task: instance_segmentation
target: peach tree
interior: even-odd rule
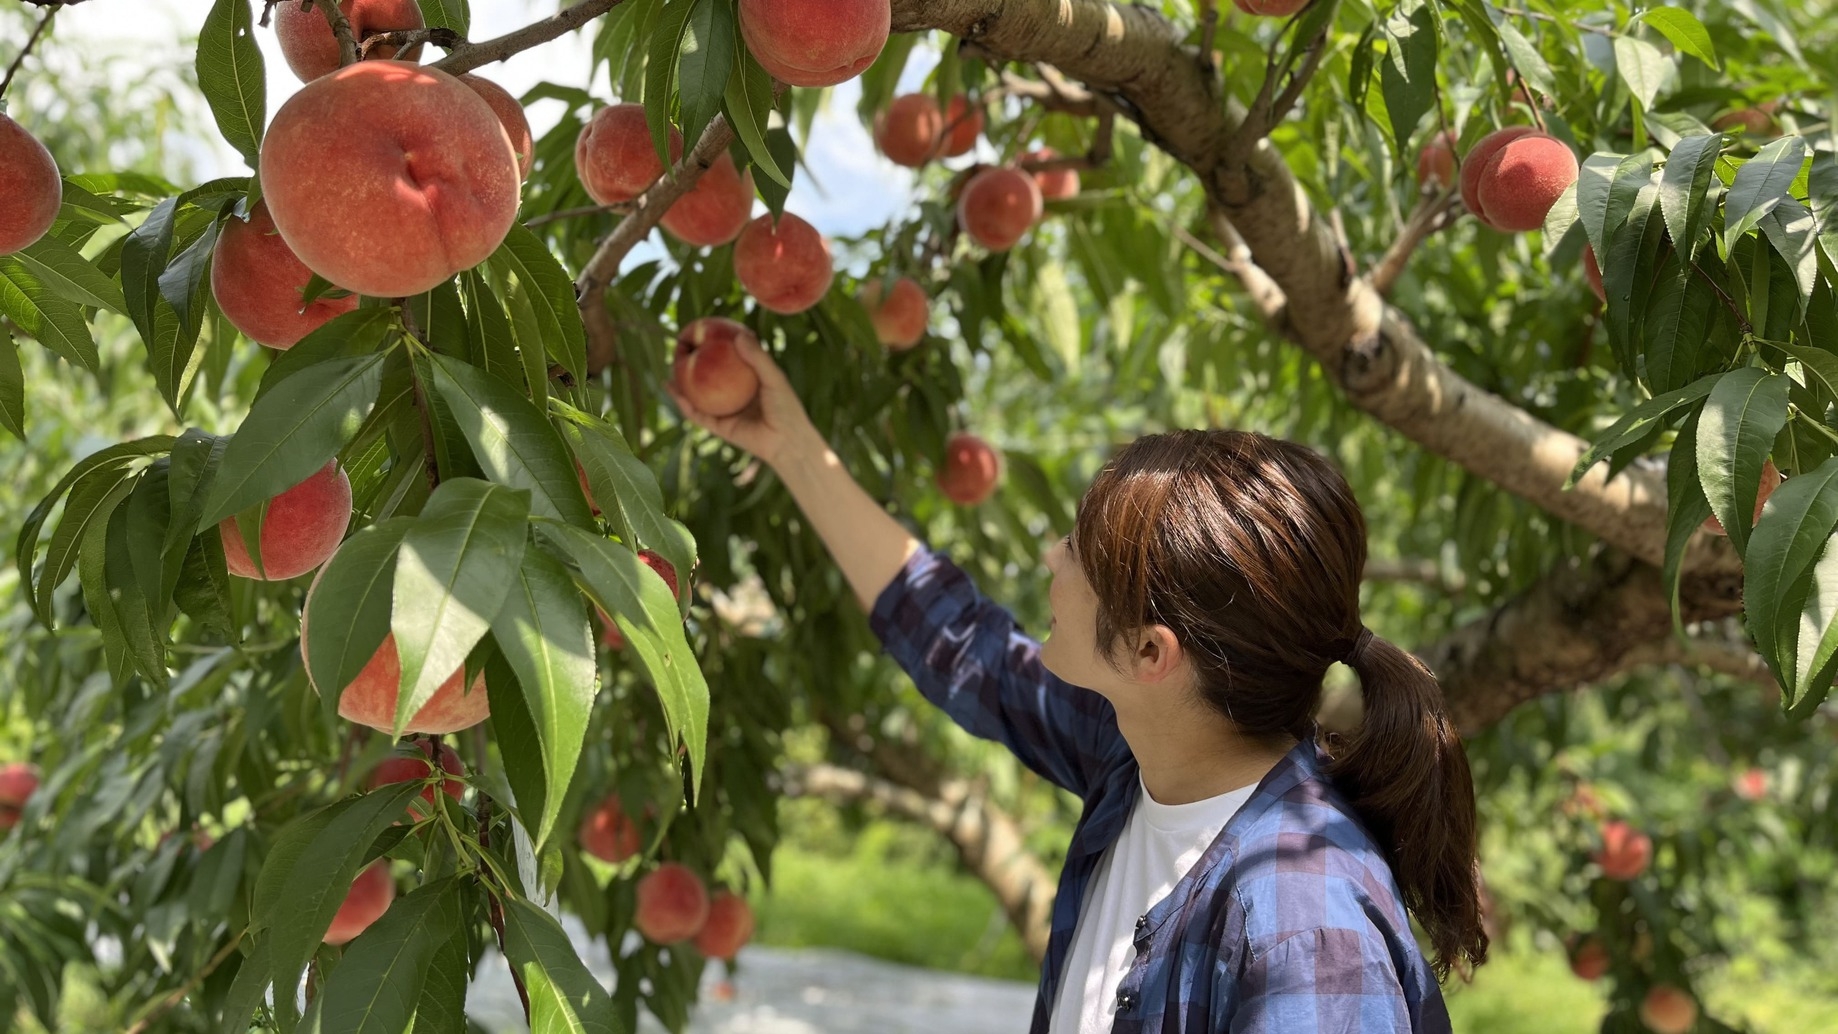
[[[1605,1030],[1725,1029],[1692,989],[1744,945],[1704,902],[1729,887],[1794,908],[1838,849],[1809,817],[1838,774],[1819,738],[1838,661],[1831,537],[1838,524],[1838,172],[1829,141],[1830,19],[1762,1],[1646,7],[1439,0],[1118,4],[1095,0],[583,0],[499,38],[474,40],[466,0],[215,0],[198,24],[193,86],[248,174],[196,184],[71,160],[34,106],[59,2],[39,7],[0,89],[0,182],[14,199],[0,215],[0,425],[28,444],[70,414],[28,408],[49,379],[93,375],[103,397],[158,399],[153,428],[69,454],[20,521],[9,697],[33,733],[0,796],[0,1015],[54,1016],[65,965],[98,962],[124,1028],[463,1030],[466,988],[488,950],[507,960],[533,1028],[630,1030],[641,1006],[680,1029],[711,960],[733,960],[768,877],[784,793],[876,801],[935,827],[989,886],[1030,948],[1043,943],[1049,873],[1029,855],[1023,806],[1069,806],[950,735],[901,688],[816,540],[770,473],[677,420],[666,382],[715,412],[752,401],[730,341],[753,334],[775,352],[846,466],[1031,617],[1042,607],[1030,568],[1109,445],[1152,427],[1230,422],[1308,439],[1336,453],[1374,517],[1369,611],[1418,642],[1476,750],[1493,842],[1541,839],[1491,868],[1501,908],[1566,943],[1579,976],[1614,979]],[[846,82],[881,155],[914,171],[916,201],[889,225],[834,243],[788,204],[822,130],[821,107]],[[580,31],[610,92],[546,82],[517,99],[476,72]],[[1705,818],[1700,755],[1719,758],[1715,816],[1775,811],[1730,858]],[[1632,723],[1651,733],[1637,763],[1578,771],[1576,753]],[[566,912],[610,946],[611,991],[588,970],[557,917]],[[304,85],[268,120],[264,67],[277,51]],[[1715,699],[1742,731],[1705,725],[1695,704],[1705,670],[1726,672]],[[521,108],[545,100],[565,110],[539,137]],[[821,760],[787,758],[807,729],[824,733]],[[1606,685],[1584,706],[1554,694]]]

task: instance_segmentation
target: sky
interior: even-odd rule
[[[909,205],[914,185],[913,173],[882,158],[853,111],[861,93],[853,81],[836,88],[814,126],[806,155],[808,165],[822,171],[822,190],[801,172],[787,206],[830,236],[854,235],[883,224]],[[78,4],[59,11],[52,47],[64,42],[108,61],[110,73],[132,80],[147,63],[148,42],[194,37],[210,7],[209,0],[132,0]],[[542,80],[585,88],[604,101],[615,100],[604,71],[589,84],[591,27],[475,71],[519,96]],[[470,39],[483,40],[507,33],[557,10],[557,0],[473,0]],[[267,71],[267,102],[269,117],[302,85],[287,68],[271,29],[256,28]],[[250,172],[241,158],[212,133],[191,150],[201,181]],[[556,123],[564,110],[560,101],[539,101],[525,112],[538,138]],[[916,50],[903,78],[902,89],[918,89],[936,56]],[[661,253],[654,241],[629,255],[627,264],[644,261]],[[193,98],[202,126],[211,126],[201,98]],[[171,54],[177,44],[156,49]]]

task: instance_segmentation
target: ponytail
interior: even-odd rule
[[[1364,698],[1364,721],[1346,744],[1335,749],[1326,769],[1385,853],[1405,903],[1428,935],[1432,951],[1431,966],[1440,980],[1456,965],[1466,970],[1485,962],[1490,941],[1482,927],[1478,862],[1476,856],[1476,807],[1469,765],[1463,742],[1443,707],[1442,693],[1432,673],[1415,656],[1364,630],[1344,658],[1359,676]]]

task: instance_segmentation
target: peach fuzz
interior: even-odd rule
[[[263,518],[260,539],[260,569],[251,557],[234,517],[225,519],[218,525],[229,573],[238,577],[269,581],[285,581],[320,567],[337,549],[346,533],[352,512],[352,495],[350,481],[335,459],[308,478],[270,499]]]
[[[636,889],[637,906],[634,924],[647,939],[660,944],[673,944],[692,939],[708,920],[710,904],[708,894],[701,878],[685,866],[671,861],[639,880]]]
[[[516,218],[520,188],[516,159],[498,116],[479,95],[445,72],[391,61],[352,64],[306,85],[283,105],[269,126],[259,157],[264,198],[282,237],[306,266],[334,284],[359,294],[389,298],[416,295],[483,261],[497,249]]]
[[[625,814],[620,797],[612,793],[584,815],[577,834],[578,843],[586,853],[610,864],[619,864],[637,855],[642,848],[642,838],[636,823]]]
[[[1081,188],[1080,172],[1074,168],[1062,167],[1050,169],[1035,170],[1032,174],[1044,200],[1062,200],[1079,195]],[[1043,148],[1025,153],[1019,158],[1023,162],[1045,162],[1060,157],[1052,148]]]
[[[679,595],[679,582],[673,565],[659,554],[650,550],[639,550],[638,558],[659,575],[663,579],[673,595]],[[601,640],[605,645],[614,650],[624,649],[626,641],[613,620],[605,611],[596,608],[603,630]]]
[[[891,27],[891,4],[886,0],[738,0],[738,21],[744,41],[758,63],[775,78],[791,86],[816,87],[836,85],[860,75],[873,63],[887,43]]]
[[[323,939],[326,944],[343,945],[359,936],[385,913],[393,901],[396,889],[387,859],[379,858],[359,873],[334,917]]]
[[[965,95],[958,95],[951,98],[945,109],[943,121],[942,157],[957,157],[969,153],[974,147],[985,126],[984,114],[981,107],[972,107]]]
[[[341,58],[338,43],[323,10],[315,3],[311,9],[304,9],[299,0],[287,0],[276,5],[275,31],[284,59],[294,74],[304,82],[309,82],[338,70]],[[367,37],[384,32],[422,28],[426,25],[416,0],[340,0],[339,9],[350,24],[355,42],[360,48]],[[372,49],[369,60],[388,59],[397,57],[397,47],[379,46]],[[400,55],[404,61],[418,60],[422,46],[416,45]]]
[[[915,168],[925,165],[938,150],[945,122],[936,100],[927,93],[911,93],[894,98],[885,110],[876,116],[874,133],[876,145],[889,160],[899,165]]]
[[[353,295],[337,298],[320,297],[303,305],[302,295],[313,274],[280,237],[265,202],[258,201],[247,220],[226,219],[214,249],[210,276],[212,293],[226,319],[248,338],[264,346],[284,350],[338,315],[355,310],[360,299]]]
[[[732,960],[750,939],[754,930],[754,917],[750,907],[745,899],[729,891],[724,890],[716,893],[710,902],[708,917],[701,930],[694,938],[695,948],[706,958]]]
[[[386,785],[427,779],[433,773],[429,760],[434,758],[444,773],[455,776],[464,774],[464,767],[454,749],[443,742],[431,747],[429,741],[424,740],[413,743],[422,755],[418,758],[405,755],[399,752],[381,762],[366,782],[367,789],[374,790]],[[440,790],[456,801],[464,794],[465,785],[460,779],[443,779],[440,783]],[[429,786],[420,794],[420,800],[431,808],[436,800],[433,786]],[[411,802],[411,812],[417,819],[432,813]]]
[[[1039,220],[1044,211],[1042,191],[1033,176],[1012,168],[992,168],[975,175],[965,187],[958,201],[958,220],[964,231],[978,244],[991,251],[1002,252],[1013,248]]]
[[[523,107],[508,91],[493,81],[468,73],[456,77],[481,97],[498,117],[505,131],[517,160],[520,178],[526,180],[533,166],[533,136]]]
[[[755,185],[751,169],[741,173],[730,154],[723,152],[698,179],[695,188],[676,201],[666,212],[660,221],[665,230],[685,243],[696,247],[717,247],[733,241],[750,221],[754,205]]]
[[[61,206],[62,186],[58,167],[43,142],[0,111],[0,197],[8,199],[0,208],[0,255],[12,254],[33,244],[46,234],[55,221]]]
[[[935,478],[937,485],[948,498],[961,505],[978,505],[992,494],[1001,475],[1000,457],[988,443],[974,434],[958,432],[946,441],[945,459]]]
[[[871,318],[879,343],[895,351],[904,351],[917,345],[923,338],[929,323],[929,300],[920,285],[909,276],[896,279],[883,300],[883,282],[879,277],[863,284],[860,299]]]
[[[1496,228],[1506,231],[1528,231],[1542,228],[1546,216],[1558,199],[1579,177],[1579,164],[1569,146],[1553,137],[1542,134],[1529,134],[1504,143],[1487,161],[1480,175],[1476,196],[1487,221]]]
[[[1492,223],[1487,220],[1478,196],[1481,174],[1487,164],[1500,148],[1512,141],[1537,131],[1531,126],[1514,126],[1494,131],[1477,142],[1463,159],[1459,177],[1460,194],[1466,208],[1485,225],[1491,227]]]
[[[733,259],[735,273],[743,288],[768,310],[784,315],[802,312],[817,304],[828,291],[835,276],[829,244],[809,222],[788,212],[775,224],[770,213],[754,220],[743,230],[735,244]]]
[[[643,105],[624,103],[601,108],[583,127],[577,138],[574,156],[577,174],[585,190],[598,205],[611,205],[633,200],[658,181],[665,170],[650,133]],[[669,139],[672,160],[680,158],[683,147],[682,134],[671,128]]]

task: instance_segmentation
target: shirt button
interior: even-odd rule
[[[1148,918],[1146,914],[1142,914],[1136,921],[1135,926],[1136,933],[1140,933],[1144,931],[1148,924]]]
[[[1137,992],[1121,988],[1118,993],[1118,1011],[1123,1012],[1129,1012],[1133,1010],[1139,1000],[1139,996]]]

